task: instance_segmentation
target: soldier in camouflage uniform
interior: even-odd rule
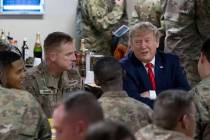
[[[149,125],[141,129],[135,134],[137,139],[138,140],[193,140],[192,137],[193,137],[196,126],[196,110],[193,98],[193,96],[192,96],[186,92],[177,90],[169,90],[161,93],[158,97],[156,103],[155,101],[152,125]]]
[[[143,128],[137,132],[135,136],[136,136],[137,140],[193,140],[192,138],[188,137],[184,134],[179,132],[167,130],[163,129],[153,125],[148,125],[147,127]]]
[[[77,18],[83,18],[81,19],[77,19],[78,24],[77,27],[79,27],[81,31],[76,30],[81,33],[81,38],[85,39],[85,47],[90,51],[97,52],[95,53],[106,55],[111,55],[112,33],[112,31],[114,31],[118,28],[124,24],[127,25],[128,23],[127,15],[124,0],[99,0],[101,1],[95,0],[79,0],[78,3],[78,11],[82,13],[77,13]],[[127,45],[127,35],[125,35],[121,40],[120,38],[120,43]]]
[[[202,80],[199,84],[194,87],[190,92],[191,93],[196,97],[200,97],[199,98],[198,102],[200,102],[206,110],[201,110],[199,110],[199,115],[200,117],[198,121],[198,128],[197,132],[196,139],[201,140],[209,140],[210,138],[210,98],[210,58],[210,39],[208,39],[203,45],[201,51],[201,55],[199,59],[198,66],[198,70],[200,77],[201,75]],[[206,113],[205,111],[206,111],[208,112]]]
[[[26,75],[26,79],[24,83],[26,90],[33,94],[36,99],[38,100],[47,116],[51,118],[54,107],[60,101],[66,96],[65,93],[68,93],[73,90],[80,89],[82,85],[81,86],[81,81],[80,76],[78,71],[72,68],[72,64],[73,65],[76,58],[74,53],[75,49],[73,45],[72,38],[68,35],[64,33],[60,32],[56,32],[49,34],[44,43],[45,57],[45,61],[38,66],[28,70]]]
[[[128,96],[126,92],[122,90],[122,71],[123,71],[118,61],[113,58],[109,57],[105,57],[98,61],[95,66],[94,70],[96,81],[97,84],[100,85],[104,93],[102,95],[99,99],[99,101],[103,109],[104,113],[106,119],[109,119],[114,121],[118,121],[126,125],[127,126],[134,132],[150,123],[151,123],[151,117],[152,111],[147,105],[140,102]]]
[[[197,65],[199,54],[201,47],[202,43],[206,38],[210,36],[210,0],[163,0],[163,5],[162,3],[163,8],[164,22],[166,31],[165,48],[165,52],[170,52],[174,53],[178,55],[181,61],[181,63],[187,73],[187,77],[192,87],[193,86],[200,81],[199,76],[197,70]]]
[[[0,139],[3,140],[33,140],[37,139],[44,140],[50,140],[51,138],[51,133],[49,124],[47,119],[45,115],[40,106],[36,100],[30,93],[20,90],[12,89],[8,89],[4,88],[0,85],[0,120],[1,118],[0,125]]]
[[[135,0],[134,9],[132,12],[132,15],[131,20],[129,24],[131,25],[135,25],[137,23],[141,21],[146,21],[150,22],[154,25],[159,28],[160,27],[161,27],[160,19],[161,17],[161,11],[162,13],[161,9],[160,0]]]
[[[37,139],[46,140],[50,140],[51,136],[50,128],[46,117],[40,106],[34,97],[30,93],[17,89],[21,88],[21,81],[23,81],[22,77],[23,73],[22,66],[21,60],[22,62],[21,56],[17,55],[16,53],[7,51],[2,51],[4,52],[0,52],[0,81],[5,87],[12,88],[10,89],[3,88],[1,84],[0,85],[0,123],[0,140],[33,140]],[[20,67],[16,66],[20,63]]]

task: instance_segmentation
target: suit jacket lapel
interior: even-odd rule
[[[155,75],[156,85],[156,89],[160,89],[161,87],[161,83],[165,81],[163,80],[164,78],[164,68],[165,68],[161,60],[161,58],[159,54],[157,53],[155,57],[156,57],[155,60]]]
[[[138,80],[143,82],[140,84],[144,84],[139,86],[143,87],[142,88],[142,90],[148,91],[146,90],[152,89],[151,84],[149,80],[147,72],[143,64],[137,59],[133,53],[132,52],[132,57],[134,62],[137,67],[136,70],[137,70],[136,75]]]

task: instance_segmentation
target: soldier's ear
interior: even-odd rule
[[[56,52],[51,52],[47,54],[48,58],[52,61],[55,61],[57,59],[56,55],[57,56]]]
[[[204,64],[207,60],[206,56],[201,52],[200,59],[201,64]]]
[[[0,71],[0,85],[1,83],[4,87],[6,85],[7,81],[7,79],[6,74],[4,70]]]

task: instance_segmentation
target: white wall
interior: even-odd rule
[[[24,36],[28,38],[28,44],[30,47],[30,55],[32,55],[35,40],[35,36],[36,32],[40,32],[41,36],[42,44],[45,37],[50,33],[56,31],[60,31],[68,33],[72,36],[75,37],[75,18],[76,12],[77,0],[45,0],[45,14],[42,16],[33,16],[35,15],[28,16],[24,15],[18,16],[14,16],[8,15],[6,16],[0,15],[0,29],[3,28],[13,36],[18,42],[19,49],[21,47]],[[127,11],[130,11],[133,6],[133,4],[135,0],[127,0],[127,6],[129,10]],[[130,17],[130,12],[128,14]]]
[[[0,29],[3,28],[8,32],[18,41],[18,46],[21,47],[23,38],[26,37],[28,38],[28,43],[30,47],[31,56],[35,40],[35,36],[36,32],[40,32],[41,36],[42,44],[44,39],[47,35],[48,34],[55,31],[60,31],[68,33],[74,37],[75,35],[74,27],[75,25],[75,19],[77,0],[45,0],[45,14],[42,16],[33,16],[35,15],[28,16],[24,15],[18,16],[13,16],[9,15],[5,16],[0,15]]]

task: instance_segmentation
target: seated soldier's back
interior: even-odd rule
[[[21,90],[11,89],[7,89],[0,86],[0,107],[1,105],[0,112],[0,139],[9,140],[32,140],[36,139],[49,140],[51,137],[51,133],[47,118],[39,105],[32,95],[27,92]]]
[[[154,125],[149,125],[137,131],[135,134],[137,140],[193,140],[192,138],[188,137],[182,133],[174,131],[166,130],[165,130]]]
[[[120,122],[124,124],[134,132],[135,132],[139,129],[151,123],[151,118],[152,110],[147,105],[140,102],[132,98],[128,97],[127,93],[124,91],[112,91],[108,92],[105,92],[99,99],[99,101],[103,109],[105,117],[105,119],[107,119]]]

